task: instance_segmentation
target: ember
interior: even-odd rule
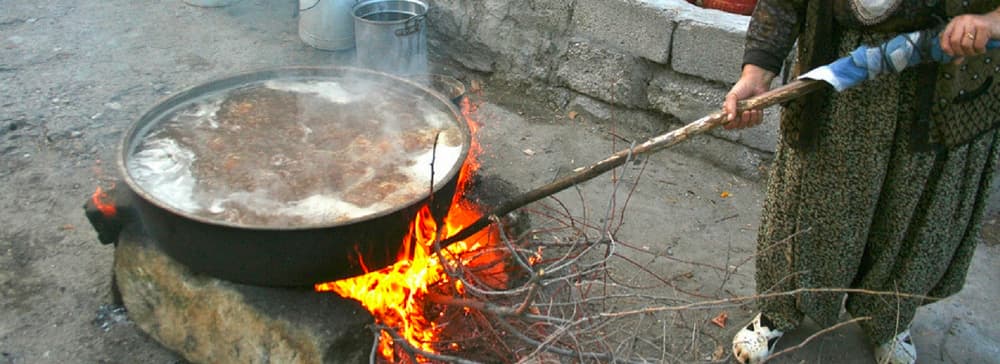
[[[106,217],[112,217],[117,215],[117,211],[113,201],[110,198],[106,192],[105,192],[99,185],[92,196],[92,201],[95,207]]]
[[[398,262],[392,266],[360,276],[316,285],[315,290],[321,292],[332,291],[342,296],[360,301],[375,317],[380,324],[387,326],[399,333],[413,347],[429,353],[440,351],[435,348],[441,329],[434,321],[435,316],[426,310],[425,298],[433,287],[461,294],[463,290],[462,281],[448,274],[457,270],[460,265],[472,265],[486,261],[497,262],[496,257],[484,259],[484,255],[497,255],[501,253],[486,252],[485,248],[498,241],[497,232],[493,229],[485,229],[465,240],[451,245],[438,251],[433,248],[439,233],[446,237],[452,235],[482,216],[481,208],[465,197],[471,178],[478,167],[476,158],[481,150],[474,135],[478,127],[469,115],[476,109],[466,98],[462,104],[462,110],[473,136],[469,156],[460,173],[457,192],[443,226],[439,226],[425,205],[412,223]],[[392,335],[383,330],[378,348],[383,358],[392,361],[397,358]],[[453,342],[447,349],[452,350],[460,349]],[[478,254],[463,254],[476,251]]]

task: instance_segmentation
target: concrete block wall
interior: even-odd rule
[[[574,95],[566,99],[565,107],[603,103],[603,108],[658,115],[666,129],[691,121],[718,110],[727,91],[739,76],[745,32],[749,17],[700,8],[683,0],[430,0],[431,50],[451,58],[469,68],[488,73],[504,79],[546,84],[560,91],[570,89]],[[716,136],[766,152],[773,152],[777,131],[776,111],[770,109],[763,126],[737,132],[715,131]],[[641,118],[640,127],[648,128],[648,118]]]

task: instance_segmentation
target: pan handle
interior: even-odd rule
[[[402,28],[395,30],[395,36],[400,37],[407,36],[418,32],[422,29],[423,25],[422,21],[426,19],[426,14],[423,14],[411,17],[404,22]]]
[[[129,221],[135,216],[131,202],[131,196],[118,188],[116,183],[105,192],[100,188],[86,200],[83,206],[85,215],[92,226],[98,234],[99,241],[103,244],[112,244],[117,242],[122,231]]]

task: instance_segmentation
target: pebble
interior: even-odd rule
[[[34,23],[39,19],[37,18],[30,18],[25,21],[28,23]]]
[[[116,102],[109,102],[105,104],[106,107],[113,110],[120,110],[122,109],[122,105],[120,103]]]

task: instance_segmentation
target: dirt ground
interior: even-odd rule
[[[96,186],[118,175],[113,159],[122,133],[140,114],[159,100],[186,87],[235,72],[276,66],[348,64],[353,54],[316,51],[298,39],[294,1],[244,0],[233,6],[215,9],[191,7],[179,1],[142,1],[0,0],[0,355],[0,363],[172,363],[184,361],[143,334],[119,312],[108,311],[112,247],[99,244],[80,207]],[[751,255],[764,190],[759,174],[721,167],[712,154],[755,155],[739,146],[702,137],[677,149],[652,156],[632,200],[621,238],[673,257],[722,265]],[[478,119],[483,123],[484,172],[499,175],[525,189],[543,184],[576,167],[598,160],[614,149],[611,125],[589,123],[584,117],[572,119],[519,90],[455,69],[442,69],[468,80],[484,82]],[[994,200],[982,244],[977,250],[966,287],[960,294],[921,310],[913,328],[922,363],[1000,363],[1000,285],[1000,217]],[[853,326],[815,341],[777,362],[871,363],[871,351]],[[721,278],[696,267],[678,268],[660,259],[649,263],[657,269],[690,269],[690,285],[712,290]],[[726,284],[731,294],[753,293],[752,267],[745,267]],[[610,193],[606,177],[583,184],[581,190],[599,204]],[[785,347],[812,333],[806,328],[784,340]],[[641,131],[614,130],[615,134],[635,139]],[[732,335],[733,326],[711,333],[723,339]],[[733,313],[733,319],[745,319],[749,312]]]

